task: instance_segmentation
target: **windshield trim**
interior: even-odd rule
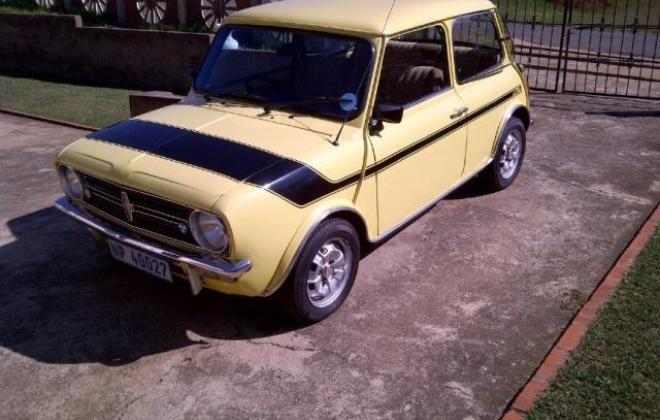
[[[218,32],[225,28],[241,28],[271,30],[284,30],[300,32],[312,34],[354,39],[366,42],[370,48],[370,56],[365,72],[363,83],[364,94],[358,106],[349,122],[354,120],[360,117],[368,106],[376,60],[376,48],[372,39],[354,35],[347,35],[335,32],[304,29],[294,27],[250,24],[228,24],[222,26]],[[319,112],[315,112],[309,109],[299,109],[295,106],[288,106],[278,107],[275,111],[294,113],[300,115],[313,117],[338,122],[344,122],[345,116],[335,116]],[[197,79],[195,79],[191,87],[193,93],[203,96],[208,96],[220,100],[225,99],[259,107],[265,105],[255,100],[240,98],[231,98],[227,95],[220,95],[216,92],[207,92],[197,88]],[[198,69],[198,75],[206,63],[210,55],[222,37],[215,35],[211,44],[207,50],[203,59]]]

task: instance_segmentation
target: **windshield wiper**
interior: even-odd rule
[[[263,108],[264,112],[258,116],[262,117],[270,115],[272,111],[282,110],[288,108],[295,108],[308,105],[327,104],[334,104],[351,103],[351,99],[336,97],[321,96],[306,100],[278,103],[274,103],[269,99],[263,96],[246,92],[218,92],[211,94],[204,94],[205,98],[210,97],[221,99],[244,100],[258,103]]]
[[[267,98],[256,94],[252,94],[247,92],[231,92],[227,93],[218,93],[214,96],[218,98],[223,99],[246,100],[256,102],[265,108],[270,105],[270,100]]]
[[[273,104],[271,103],[264,105],[264,112],[261,116],[266,116],[270,114],[273,110],[279,110],[287,108],[293,108],[302,106],[322,104],[329,104],[333,103],[340,104],[348,100],[343,98],[337,97],[328,97],[322,96],[302,101]]]

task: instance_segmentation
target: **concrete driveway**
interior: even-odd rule
[[[206,292],[197,298],[190,297],[185,287],[169,286],[111,262],[82,229],[50,207],[59,192],[51,164],[53,152],[84,132],[0,114],[0,344],[0,418],[33,418],[415,418],[496,419],[544,356],[578,307],[606,272],[660,198],[660,115],[657,102],[547,95],[534,96],[536,125],[529,135],[528,158],[518,182],[505,192],[485,196],[474,182],[463,188],[365,258],[353,292],[340,312],[320,324],[298,330],[275,314],[264,301],[234,298]]]

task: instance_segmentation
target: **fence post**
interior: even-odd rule
[[[569,16],[572,12],[573,0],[564,0],[564,12],[562,28],[560,38],[560,46],[557,65],[556,78],[555,91],[558,93],[562,93],[563,87],[559,85],[560,77],[563,65],[564,46],[566,42],[566,33],[567,27],[569,23]],[[568,48],[568,45],[565,46]]]

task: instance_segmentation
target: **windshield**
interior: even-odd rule
[[[364,101],[368,72],[370,68],[372,53],[371,44],[361,39],[292,29],[227,26],[219,31],[195,82],[195,89],[198,93],[219,97],[242,99],[273,109],[279,107],[335,119],[354,118],[359,112]]]

